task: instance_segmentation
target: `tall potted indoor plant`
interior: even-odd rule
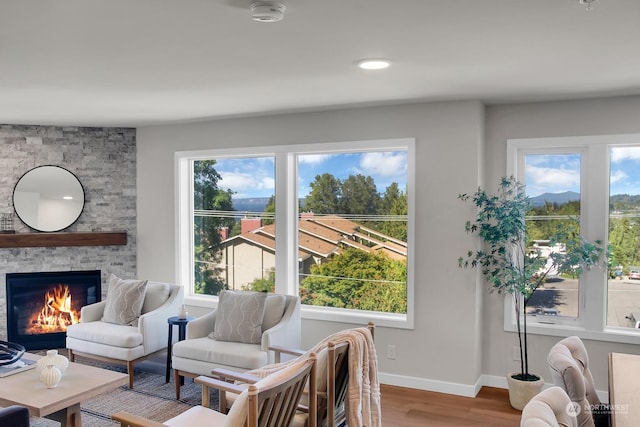
[[[532,295],[546,280],[550,273],[578,277],[582,271],[600,262],[603,252],[600,240],[590,243],[579,235],[576,220],[558,222],[552,229],[551,234],[548,238],[550,247],[559,248],[545,257],[539,248],[528,245],[525,218],[531,207],[530,201],[525,192],[525,186],[512,177],[503,177],[495,195],[490,195],[480,188],[473,194],[461,194],[457,197],[463,201],[471,201],[478,210],[475,220],[466,222],[465,228],[467,232],[478,236],[482,244],[481,249],[468,251],[466,255],[458,258],[460,268],[478,268],[487,282],[491,292],[495,291],[500,294],[510,294],[513,298],[520,353],[520,372],[509,374],[508,379],[511,405],[517,409],[521,409],[533,395],[540,391],[543,382],[540,377],[529,372],[528,359],[526,309]]]

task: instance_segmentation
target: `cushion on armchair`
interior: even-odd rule
[[[67,336],[80,340],[128,349],[142,345],[143,338],[137,327],[126,325],[121,325],[105,322],[89,322],[78,324],[79,326],[72,328],[71,333]]]
[[[109,278],[109,285],[106,299],[106,303],[102,319],[103,322],[113,323],[123,325],[131,325],[136,326],[142,311],[147,284],[147,280],[124,280],[119,278],[112,273]]]
[[[260,344],[262,336],[262,326],[265,309],[266,293],[258,292],[234,291],[224,290],[220,292],[215,325],[211,338],[220,341],[226,341],[239,342],[253,344]]]
[[[262,324],[262,331],[265,331],[273,327],[279,323],[282,319],[286,306],[286,296],[279,294],[268,294],[267,298],[265,302],[264,316]]]
[[[170,295],[171,291],[170,285],[168,283],[152,282],[148,282],[146,289],[144,298],[144,302],[142,306],[141,315],[152,311],[158,308],[167,301]]]

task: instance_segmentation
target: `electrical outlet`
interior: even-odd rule
[[[514,361],[519,361],[521,360],[520,355],[520,348],[517,346],[513,346],[512,351],[512,356]]]
[[[388,345],[387,348],[387,358],[390,359],[396,359],[396,346],[394,345]]]

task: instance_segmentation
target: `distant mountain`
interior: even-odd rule
[[[610,196],[610,202],[613,203],[626,203],[636,205],[640,205],[640,195],[617,194],[615,195]]]
[[[263,212],[269,200],[269,197],[263,197],[261,198],[251,198],[233,199],[233,206],[235,210],[241,212],[245,211],[252,212]]]
[[[610,196],[610,207],[611,211],[616,212],[631,212],[629,211],[638,212],[640,209],[640,195],[617,194]]]
[[[559,193],[546,193],[529,199],[534,207],[539,207],[544,206],[545,202],[561,205],[572,201],[576,201],[580,200],[580,193],[569,191]],[[262,197],[260,198],[247,198],[233,199],[233,205],[235,210],[239,212],[263,212],[269,200],[269,197]],[[623,209],[631,206],[635,208],[640,208],[640,196],[618,195],[612,195],[610,201],[615,209]],[[302,209],[304,206],[304,197],[298,200]]]
[[[233,206],[236,211],[241,212],[264,212],[264,210],[269,201],[270,197],[264,197],[260,198],[245,198],[233,199]],[[299,205],[303,210],[304,204],[304,198],[299,198]]]
[[[580,200],[580,194],[572,191],[568,191],[560,193],[545,193],[541,195],[535,197],[531,197],[530,200],[534,207],[539,207],[543,206],[547,203],[562,205],[571,201],[576,201]]]

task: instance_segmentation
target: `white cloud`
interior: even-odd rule
[[[329,154],[309,154],[307,155],[302,155],[298,156],[298,161],[300,164],[315,165],[322,164],[332,156]]]
[[[610,183],[613,184],[624,182],[627,180],[628,176],[625,172],[618,170],[616,171],[612,171],[611,174],[610,179]]]
[[[611,149],[611,161],[614,163],[620,162],[624,160],[640,160],[640,147],[615,147]]]
[[[636,195],[640,194],[640,183],[634,180],[633,176],[628,175],[625,171],[617,170],[612,170],[610,178],[611,187],[610,191],[611,195],[619,194],[623,194]]]
[[[274,178],[270,177],[264,177],[260,179],[261,183],[261,188],[266,189],[274,189],[275,187],[275,182]]]
[[[568,191],[580,192],[580,177],[579,170],[574,170],[532,166],[527,167],[527,194],[534,196],[547,192],[552,193],[556,193]]]
[[[269,176],[259,176],[252,174],[235,171],[231,172],[227,171],[220,171],[221,179],[219,183],[220,188],[226,189],[230,189],[235,192],[240,193],[248,192],[252,193],[258,190],[274,190],[275,182],[273,178]]]
[[[360,160],[360,165],[365,175],[369,175],[386,177],[390,177],[406,173],[406,164],[407,160],[406,153],[402,152],[373,152],[363,154]]]

